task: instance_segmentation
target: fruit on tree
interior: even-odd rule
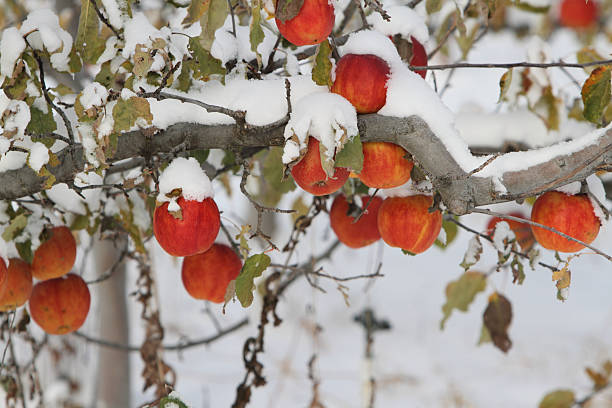
[[[156,208],[154,214],[153,227],[155,237],[162,248],[171,255],[180,257],[192,255],[206,251],[212,246],[220,228],[220,216],[218,208],[213,198],[206,198],[201,201],[189,200],[179,197],[177,203],[180,208],[180,214],[168,212],[168,203],[166,202]]]
[[[303,158],[296,164],[292,167],[291,172],[296,183],[304,190],[314,195],[318,196],[330,194],[340,189],[344,184],[348,178],[350,173],[348,169],[339,167],[334,168],[334,173],[332,177],[328,177],[321,164],[321,160],[319,148],[319,141],[313,137],[309,137],[307,151]]]
[[[559,20],[562,26],[573,28],[585,28],[591,26],[596,22],[598,15],[598,8],[597,3],[593,0],[562,0],[560,8]]]
[[[190,295],[196,299],[207,300],[218,303],[223,302],[227,287],[230,281],[236,279],[242,267],[242,263],[240,257],[228,246],[222,244],[214,243],[210,249],[202,253],[185,257],[182,266],[182,281],[185,288]]]
[[[0,290],[0,311],[5,312],[5,311],[14,310],[18,307],[26,303],[30,297],[32,290],[32,276],[30,264],[18,258],[10,258],[8,267],[6,281],[4,285],[4,289]],[[4,264],[3,260],[1,263]]]
[[[510,228],[514,233],[518,244],[523,251],[528,251],[533,245],[535,243],[535,239],[531,230],[531,225],[522,222],[494,217],[490,219],[487,225],[487,235],[492,237],[497,223],[503,221],[507,222]],[[508,215],[520,218],[527,219],[521,212],[513,212]]]
[[[293,44],[298,46],[318,44],[326,39],[330,34],[333,28],[335,20],[334,7],[328,0],[304,0],[302,5],[296,16],[286,21],[281,21],[278,16],[278,10],[275,20],[280,33],[286,39]],[[277,8],[282,6],[277,3]],[[283,3],[285,5],[290,2]]]
[[[380,234],[385,243],[393,247],[398,247],[413,254],[422,253],[433,245],[440,232],[442,224],[442,215],[439,210],[429,213],[429,209],[433,203],[433,197],[425,195],[414,195],[405,197],[389,197],[385,199],[379,209],[377,220]]]
[[[347,214],[350,210],[349,204],[344,194],[338,194],[334,200],[329,213],[331,227],[340,241],[347,246],[353,248],[360,248],[372,244],[380,239],[380,234],[378,230],[377,221],[378,210],[383,201],[381,197],[373,197],[366,210],[356,223],[355,216]],[[367,194],[361,198],[362,206],[360,209],[364,209],[370,198]]]
[[[59,277],[68,273],[73,266],[76,258],[76,242],[69,228],[65,226],[58,226],[44,232],[45,239],[34,253],[32,264],[32,273],[33,277],[39,280],[45,280]]]
[[[595,215],[593,206],[587,194],[570,195],[556,191],[549,191],[538,197],[533,206],[531,214],[531,220],[546,226],[551,227],[563,233],[581,241],[589,244],[597,237],[600,227],[600,219]],[[531,229],[537,242],[545,248],[562,252],[576,252],[585,247],[581,244],[567,239],[556,233],[532,225]]]
[[[358,113],[374,113],[381,109],[386,103],[387,80],[390,73],[390,69],[388,65],[384,60],[377,56],[369,54],[346,54],[337,63],[334,82],[332,86],[331,91],[340,95],[347,99],[355,108]]]
[[[35,322],[48,334],[60,335],[72,332],[80,328],[86,320],[90,306],[90,293],[87,285],[81,277],[72,273],[70,273],[62,277],[39,282],[33,288],[29,303],[30,314]]]
[[[364,158],[362,170],[359,174],[359,178],[363,183],[372,188],[390,188],[399,186],[407,182],[410,178],[413,162],[405,157],[408,153],[400,146],[392,143],[384,142],[365,142],[362,146]]]
[[[6,264],[3,258],[0,258],[0,294],[2,293],[5,287],[8,275],[7,268]]]
[[[401,37],[398,33],[397,35],[389,37],[393,42],[397,49],[400,56],[412,66],[427,66],[428,60],[427,53],[423,45],[413,36],[411,36],[409,41]],[[416,70],[414,71],[425,79],[427,70]]]

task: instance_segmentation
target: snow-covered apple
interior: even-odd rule
[[[364,157],[362,170],[359,174],[359,178],[363,183],[372,188],[390,188],[399,186],[409,181],[414,162],[406,158],[407,153],[402,147],[392,143],[386,142],[365,142],[362,147]]]
[[[373,197],[369,205],[358,221],[356,223],[354,215],[348,215],[349,209],[349,204],[344,194],[338,194],[334,200],[329,213],[331,227],[340,241],[347,246],[353,248],[360,248],[372,244],[380,239],[380,234],[378,230],[377,221],[378,210],[383,201],[380,197]],[[363,209],[371,198],[366,194],[361,198],[362,204]]]
[[[202,253],[190,256],[184,258],[182,266],[182,282],[187,292],[194,298],[219,303],[223,302],[227,287],[230,281],[236,279],[242,267],[242,263],[240,258],[231,248],[226,245],[215,243],[210,249]]]
[[[591,26],[596,22],[598,15],[598,6],[596,1],[592,0],[562,0],[560,8],[559,20],[562,26],[573,28],[585,28]]]
[[[498,218],[500,217],[492,217],[487,225],[487,235],[493,236],[496,224],[502,221],[507,222],[510,228],[514,233],[518,244],[523,251],[528,251],[534,244],[535,240],[529,224],[513,220]],[[521,212],[512,212],[508,215],[518,218],[527,219]]]
[[[89,311],[91,298],[87,284],[80,276],[70,273],[62,277],[37,283],[33,288],[29,303],[30,313],[34,322],[48,334],[61,335],[73,332],[81,327],[85,321]]]
[[[555,229],[563,233],[588,244],[594,241],[600,230],[600,220],[595,214],[592,202],[586,194],[569,195],[558,191],[549,191],[538,197],[533,206],[531,214],[531,220],[538,223]],[[576,252],[584,248],[584,246],[574,241],[569,240],[556,233],[531,225],[533,234],[538,243],[545,248],[567,253]]]
[[[328,177],[321,164],[321,160],[319,146],[319,141],[313,137],[309,137],[307,151],[303,158],[296,164],[292,167],[291,172],[296,183],[304,190],[312,194],[317,196],[330,194],[340,189],[344,184],[348,178],[350,173],[346,168],[335,167],[333,177]]]
[[[413,195],[404,197],[389,197],[385,199],[379,209],[377,220],[380,234],[385,243],[393,247],[398,247],[413,254],[422,253],[432,246],[440,232],[442,224],[442,215],[440,211],[428,212],[433,203],[433,197],[425,195]]]
[[[0,311],[5,312],[5,311],[14,310],[18,307],[26,303],[30,297],[32,290],[32,276],[30,264],[18,258],[10,258],[9,263],[6,281],[3,289],[0,290]]]
[[[374,113],[381,109],[386,103],[387,87],[387,80],[390,73],[389,65],[380,57],[370,54],[345,54],[338,62],[335,73],[335,79],[330,91],[342,96],[352,103],[358,113]]]
[[[331,2],[327,0],[303,0],[303,3],[296,16],[283,22],[279,17],[279,12],[278,8],[288,4],[290,2],[277,2],[277,15],[275,19],[278,28],[282,36],[290,42],[298,46],[318,44],[327,38],[330,34],[333,28],[335,19],[334,8]]]
[[[34,254],[32,264],[32,273],[33,277],[39,280],[45,280],[59,277],[68,273],[73,266],[76,258],[76,242],[69,228],[65,226],[59,226],[48,230],[43,233],[46,239],[38,248]]]
[[[207,198],[201,201],[189,200],[179,197],[177,203],[180,208],[180,214],[168,211],[169,203],[164,203],[155,209],[153,224],[155,237],[162,248],[172,256],[189,256],[206,251],[212,246],[220,228],[220,216],[218,208],[213,198]]]
[[[410,36],[410,41],[403,38],[400,34],[393,36],[388,36],[393,42],[397,49],[400,56],[412,66],[427,66],[428,60],[427,53],[424,47],[414,36]],[[414,72],[426,79],[427,70],[415,70]]]

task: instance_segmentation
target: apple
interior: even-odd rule
[[[523,251],[528,251],[534,245],[535,241],[530,225],[526,223],[522,223],[517,221],[493,217],[490,220],[487,226],[487,235],[493,236],[495,227],[497,223],[503,221],[507,222],[510,228],[515,234],[517,242]],[[519,212],[513,212],[508,215],[520,218],[527,219],[524,215]]]
[[[328,177],[321,165],[321,160],[319,148],[319,141],[313,137],[309,137],[307,151],[303,158],[296,164],[292,167],[291,172],[296,183],[304,190],[314,195],[318,196],[330,194],[339,190],[344,184],[348,178],[350,173],[346,168],[335,167],[333,177]]]
[[[171,255],[180,257],[193,255],[208,250],[212,245],[218,234],[220,227],[220,216],[218,208],[213,198],[206,198],[201,201],[189,200],[179,197],[177,203],[181,209],[180,214],[175,214],[168,211],[168,203],[166,202],[156,208],[154,214],[153,227],[155,237],[162,248]]]
[[[33,288],[29,303],[30,313],[33,320],[48,334],[60,335],[70,333],[80,328],[86,320],[89,311],[91,298],[87,284],[80,276],[70,273],[61,277],[39,282]]]
[[[10,258],[9,263],[6,281],[3,289],[0,293],[0,311],[5,312],[10,310],[14,310],[18,307],[26,303],[30,297],[32,290],[32,276],[30,264],[18,258]],[[2,260],[2,265],[5,265]]]
[[[0,294],[2,293],[6,285],[6,283],[8,276],[7,267],[5,262],[3,258],[0,257]]]
[[[406,40],[398,34],[397,35],[389,37],[393,42],[403,60],[407,60],[411,66],[427,66],[428,60],[426,51],[424,47],[415,37],[411,36],[410,41]],[[414,72],[420,75],[424,80],[428,70],[415,70]]]
[[[379,209],[377,220],[378,228],[382,238],[389,246],[398,247],[413,254],[422,253],[433,245],[440,232],[442,224],[442,215],[438,209],[431,213],[427,210],[433,205],[433,197],[424,195],[415,195],[404,197],[389,197],[385,199]]]
[[[76,257],[76,242],[69,228],[65,226],[57,226],[45,232],[46,238],[34,253],[32,264],[32,273],[33,277],[39,280],[45,280],[59,277],[69,273],[74,264]]]
[[[182,266],[182,281],[185,288],[190,295],[196,299],[207,300],[217,303],[223,303],[228,284],[238,276],[242,267],[242,263],[240,257],[229,247],[215,242],[210,249],[202,253],[185,257]]]
[[[377,224],[377,217],[379,208],[383,202],[382,198],[375,196],[370,203],[366,211],[357,222],[354,222],[355,217],[349,214],[349,205],[344,194],[338,194],[333,202],[329,214],[331,227],[340,241],[347,246],[353,248],[360,248],[372,244],[380,239],[380,235]],[[367,195],[362,196],[362,205],[365,206],[371,198]]]
[[[355,108],[357,112],[362,114],[369,113],[374,113],[381,109],[386,103],[387,81],[390,71],[388,64],[382,59],[374,55],[368,54],[346,54],[337,63],[335,74],[335,80],[331,88],[331,92],[337,93],[347,99]]]
[[[277,16],[275,19],[279,31],[283,37],[293,44],[298,46],[318,44],[325,40],[331,33],[335,20],[334,8],[329,0],[304,0],[301,8],[296,16],[290,20],[282,21]]]
[[[407,182],[410,178],[413,162],[405,157],[407,153],[402,147],[392,143],[384,142],[364,142],[362,148],[364,157],[363,166],[358,178],[367,186],[373,188],[390,188],[399,186]]]
[[[597,3],[593,0],[585,1],[587,0],[562,0],[560,8],[560,13],[559,18],[561,25],[571,28],[585,28],[595,24],[598,16],[598,8]]]
[[[590,244],[597,237],[600,227],[600,220],[595,214],[591,201],[586,194],[569,195],[559,191],[549,191],[539,196],[534,203],[531,214],[532,221],[551,227],[583,242]],[[531,228],[536,241],[545,248],[565,253],[576,252],[585,247],[574,241],[569,240],[553,232],[532,225]]]

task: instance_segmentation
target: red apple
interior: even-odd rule
[[[412,56],[410,60],[409,59],[409,64],[413,66],[427,66],[428,62],[427,54],[425,49],[423,45],[417,40],[411,36],[412,48]],[[413,72],[415,72],[422,76],[425,79],[428,70],[417,70]]]
[[[517,242],[523,251],[528,251],[533,246],[535,239],[532,233],[530,224],[524,223],[516,221],[494,217],[488,222],[486,235],[493,236],[495,227],[498,222],[504,221],[508,223],[510,228],[515,234]],[[519,218],[526,219],[524,215],[518,212],[513,212],[508,215]]]
[[[406,197],[389,197],[384,200],[378,212],[378,228],[382,238],[387,244],[393,247],[398,247],[413,254],[422,253],[433,245],[440,232],[442,224],[442,215],[438,209],[431,213],[427,210],[433,205],[433,197],[424,195],[415,195]]]
[[[353,248],[360,248],[372,244],[380,239],[380,234],[378,230],[377,221],[378,210],[383,201],[380,197],[374,197],[370,203],[366,211],[356,223],[354,223],[355,217],[348,214],[349,209],[349,205],[344,194],[339,194],[334,200],[329,213],[331,227],[340,241],[347,246]],[[365,206],[368,202],[370,197],[366,195],[362,197],[362,205]]]
[[[336,67],[335,76],[335,80],[330,91],[340,95],[347,99],[355,108],[358,113],[374,113],[381,109],[386,103],[387,81],[390,71],[388,64],[382,59],[374,55],[368,54],[347,54],[340,59]]]
[[[405,157],[407,153],[402,147],[392,143],[384,142],[367,142],[362,145],[364,158],[362,171],[359,175],[360,180],[369,187],[374,188],[390,188],[399,186],[407,182],[410,178],[413,162]]]
[[[47,238],[34,253],[32,264],[32,274],[36,279],[45,280],[59,277],[68,273],[73,266],[76,258],[76,242],[69,228],[65,226],[59,226],[51,229],[46,232]]]
[[[335,20],[334,7],[328,0],[304,0],[303,4],[298,13],[294,18],[283,22],[277,16],[275,20],[278,28],[282,36],[290,42],[298,46],[318,44],[325,40],[330,34],[333,28]]]
[[[18,307],[23,305],[30,297],[32,290],[32,277],[30,264],[18,258],[10,258],[6,281],[3,289],[0,293],[0,311],[5,312],[5,311],[14,310]],[[2,265],[5,265],[2,260]]]
[[[551,191],[543,194],[536,199],[531,212],[531,220],[538,223],[551,227],[572,237],[589,244],[597,237],[600,227],[600,219],[595,215],[592,203],[586,194],[568,195],[561,192]],[[576,252],[585,247],[574,241],[569,240],[555,233],[539,227],[530,226],[537,242],[545,248],[562,252]]]
[[[213,198],[207,198],[202,201],[186,200],[180,196],[177,201],[181,210],[179,215],[168,212],[168,202],[164,203],[155,209],[153,224],[155,237],[162,248],[172,256],[189,256],[206,251],[212,246],[220,228],[220,217],[218,208]]]
[[[6,282],[8,277],[7,267],[3,258],[0,258],[0,296],[4,290],[6,286]]]
[[[559,19],[562,26],[573,28],[585,28],[595,24],[598,16],[598,8],[597,3],[593,0],[585,1],[587,0],[563,0],[560,7],[560,12]]]
[[[208,300],[212,302],[221,303],[224,299],[228,284],[238,276],[242,267],[242,263],[240,257],[229,247],[225,245],[215,243],[210,249],[202,253],[185,257],[183,261],[182,270],[182,281],[185,288],[190,295],[197,299]]]
[[[33,288],[29,303],[30,313],[34,321],[48,334],[60,335],[70,333],[80,328],[86,320],[90,306],[90,293],[86,283],[80,276],[70,273],[62,277],[37,283]]]
[[[305,155],[291,170],[292,175],[296,183],[304,190],[314,195],[318,196],[330,194],[340,189],[348,179],[349,171],[345,168],[335,167],[333,177],[328,177],[322,167],[319,146],[319,141],[313,137],[309,137],[307,151]]]

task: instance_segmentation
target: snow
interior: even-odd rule
[[[328,160],[333,161],[337,151],[341,149],[344,143],[358,134],[357,117],[355,109],[350,102],[340,95],[329,93],[315,93],[299,100],[291,113],[291,117],[285,128],[284,135],[286,142],[282,160],[286,164],[294,161],[300,157],[299,152],[307,149],[309,136],[315,137],[325,148],[325,152]],[[295,142],[294,135],[299,145]]]
[[[368,23],[372,25],[373,29],[387,36],[391,36],[398,34],[407,39],[414,36],[423,46],[428,41],[429,35],[428,29],[426,24],[424,18],[411,8],[404,6],[390,6],[385,8],[391,19],[388,21],[384,20],[380,14],[375,12],[369,15],[367,18]]]
[[[411,179],[404,184],[400,186],[392,188],[383,189],[379,190],[378,195],[383,198],[392,197],[405,197],[417,195],[426,195],[430,196],[433,195],[433,186],[429,180],[425,180],[416,185]],[[370,189],[371,195],[375,189]]]
[[[0,76],[12,78],[13,71],[17,60],[26,47],[26,43],[18,29],[14,27],[6,28],[2,33],[2,37],[0,41]]]
[[[118,41],[118,37],[112,36],[106,40],[105,49],[98,59],[96,63],[100,65],[106,62],[111,60],[115,57],[116,53],[116,48]]]
[[[339,48],[340,55],[355,54],[369,54],[374,55],[382,59],[388,63],[391,71],[392,76],[398,71],[407,69],[401,59],[392,41],[387,36],[372,30],[363,30],[350,34],[350,35],[345,45]]]
[[[34,171],[39,172],[42,167],[49,162],[49,151],[47,147],[43,144],[39,142],[35,142],[30,148],[30,153],[28,159],[28,164]]]
[[[107,88],[97,82],[92,82],[86,86],[83,90],[79,100],[85,110],[89,109],[95,106],[101,106],[105,105],[109,94]]]
[[[207,198],[213,198],[214,195],[211,182],[198,162],[195,158],[185,158],[179,157],[174,159],[162,173],[159,178],[159,193],[156,200],[161,203],[165,202],[169,202],[168,211],[176,211],[180,209],[176,201],[178,197],[170,197],[167,195],[176,189],[181,189],[181,196],[186,200],[196,201],[200,202]]]
[[[511,230],[509,225],[507,221],[503,220],[497,223],[496,223],[493,235],[493,244],[496,249],[500,252],[506,256],[511,252],[512,246],[506,243],[510,241],[516,239],[514,232]]]
[[[17,136],[23,136],[26,128],[31,118],[29,106],[23,101],[11,100],[8,104],[4,112],[4,121],[3,132],[9,133],[13,133]]]
[[[122,28],[123,24],[123,20],[119,6],[117,0],[101,0],[107,15],[107,17],[110,23],[114,28],[118,29]]]
[[[45,50],[51,54],[50,58],[51,64],[56,70],[63,72],[69,71],[69,55],[71,51],[73,42],[72,36],[60,26],[58,16],[48,9],[30,11],[30,13],[20,27],[20,33],[23,35],[29,34],[27,38],[28,43],[35,49],[41,51]]]
[[[78,195],[75,191],[69,188],[67,184],[63,183],[59,183],[54,185],[46,191],[47,197],[51,200],[63,211],[70,212],[81,215],[87,215],[87,212],[83,198]]]

